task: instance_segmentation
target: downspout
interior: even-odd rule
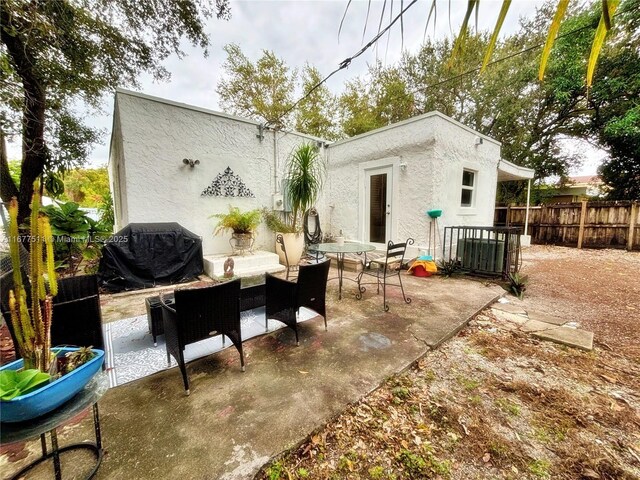
[[[528,179],[527,196],[526,212],[525,219],[524,235],[528,235],[529,210],[530,206],[530,199],[531,183],[531,179]]]
[[[274,193],[280,193],[280,186],[278,181],[279,155],[277,133],[277,129],[274,129],[273,131],[274,137],[274,141],[273,139],[274,144],[273,148],[274,154],[274,174],[273,172],[274,178]]]

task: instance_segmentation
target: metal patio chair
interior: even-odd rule
[[[384,258],[369,260],[366,253],[364,254],[363,267],[357,278],[358,288],[357,299],[362,299],[362,295],[367,289],[361,285],[374,284],[377,286],[377,295],[382,287],[383,292],[383,306],[385,312],[389,311],[389,306],[386,300],[386,286],[400,286],[405,303],[410,304],[412,299],[405,295],[400,273],[403,264],[407,246],[414,243],[413,238],[408,238],[404,243],[398,243],[388,242],[386,254]],[[387,279],[396,275],[398,279],[398,283],[388,283]],[[373,277],[376,281],[367,282],[363,282],[364,277]]]

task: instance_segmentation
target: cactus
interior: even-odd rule
[[[51,351],[50,338],[52,315],[52,299],[57,293],[57,285],[54,265],[53,248],[53,238],[48,218],[40,213],[41,196],[39,180],[34,183],[34,192],[31,205],[29,270],[28,275],[31,288],[31,305],[29,310],[20,261],[20,240],[18,226],[18,203],[15,197],[11,201],[8,210],[10,219],[9,230],[9,244],[13,271],[14,287],[9,293],[9,303],[12,325],[17,343],[16,347],[24,360],[24,369],[35,368],[43,372],[50,372],[53,358]]]

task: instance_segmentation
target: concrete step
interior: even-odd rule
[[[224,263],[228,258],[232,258],[234,262],[234,275],[240,277],[245,277],[252,276],[264,273],[277,273],[285,270],[284,266],[280,265],[278,255],[272,252],[262,251],[254,251],[253,253],[244,255],[230,255],[226,254],[210,255],[204,256],[204,269],[206,274],[210,277],[214,278],[224,275]]]
[[[522,326],[522,330],[527,332],[535,337],[576,348],[588,351],[593,350],[593,333],[584,330],[555,325],[535,320],[530,320]]]

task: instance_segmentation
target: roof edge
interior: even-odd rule
[[[479,132],[436,110],[382,127],[351,137],[332,143],[329,147],[337,146],[375,134],[384,131],[410,124],[416,122],[432,117],[438,117],[481,138],[498,146],[501,146],[501,142],[494,139]]]

